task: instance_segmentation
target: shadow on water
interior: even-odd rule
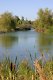
[[[18,42],[18,37],[9,35],[10,36],[6,35],[2,35],[1,37],[0,35],[0,43],[2,46],[3,47],[8,48],[12,47],[15,43],[17,40]]]
[[[45,47],[43,46],[49,47],[47,46],[51,47],[53,43],[53,39],[52,35],[41,34],[39,37],[39,46],[43,47],[41,46]]]
[[[49,34],[40,34],[38,38],[39,50],[41,54],[42,52],[42,56],[44,53],[46,56],[51,55],[49,56],[53,56],[53,48],[52,50],[53,46],[53,35]],[[47,53],[48,53],[48,54],[47,55]]]

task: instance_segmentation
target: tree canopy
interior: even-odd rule
[[[8,12],[5,12],[5,13],[1,15],[0,20],[0,30],[3,31],[9,31],[14,30],[16,26],[16,22],[14,18],[14,16],[12,16],[12,14]]]
[[[11,31],[15,31],[18,27],[23,30],[23,29],[28,28],[31,26],[31,21],[25,20],[23,16],[22,16],[21,20],[18,16],[13,16],[10,12],[6,12],[0,15],[0,32],[6,32]]]
[[[53,29],[53,12],[47,8],[46,9],[42,10],[44,9],[40,9],[38,12],[38,16],[36,20],[34,22],[34,28],[36,28],[38,30],[44,31],[43,32],[47,30],[47,31],[51,32]]]

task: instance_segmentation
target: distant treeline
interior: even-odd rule
[[[45,9],[40,9],[37,14],[38,14],[38,17],[33,21],[25,19],[24,19],[23,15],[21,19],[17,16],[13,16],[12,13],[8,12],[6,12],[0,15],[0,32],[5,32],[12,31],[25,30],[31,30],[29,29],[33,28],[37,31],[40,32],[49,33],[53,32],[53,12],[47,8]]]
[[[12,13],[8,12],[6,12],[0,15],[0,32],[6,32],[10,31],[23,30],[27,30],[31,28],[32,22],[26,19],[26,21],[23,16],[22,16],[21,20],[18,16],[13,16]]]

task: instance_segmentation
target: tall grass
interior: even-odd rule
[[[27,60],[23,60],[21,63],[20,62],[18,66],[16,63],[17,59],[16,57],[15,62],[14,64],[10,59],[5,59],[4,61],[0,62],[0,80],[31,80],[32,78],[32,74],[33,76],[34,72],[29,65]]]
[[[44,64],[42,64],[42,60],[38,60],[38,59],[35,60],[33,64],[34,64],[34,70],[32,69],[27,60],[25,60],[21,61],[18,65],[17,61],[17,57],[16,56],[15,63],[14,63],[8,58],[7,58],[1,62],[0,63],[0,80],[53,80],[53,59],[51,59],[47,61],[44,62]],[[30,55],[32,61],[32,56],[30,53]],[[36,58],[36,54],[35,57]],[[43,57],[43,56],[42,55],[42,57]],[[45,58],[44,59],[45,61]]]

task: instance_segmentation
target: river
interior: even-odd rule
[[[32,59],[33,62],[36,58],[40,59],[42,54],[44,54],[44,55],[46,58],[47,60],[48,58],[53,56],[53,35],[51,34],[46,34],[48,35],[40,33],[39,33],[32,30],[28,30],[30,31],[21,31],[8,33],[0,34],[0,61],[6,57],[8,57],[13,61],[15,61],[16,56],[17,56],[18,62],[24,60],[22,59],[27,59],[30,63]]]

